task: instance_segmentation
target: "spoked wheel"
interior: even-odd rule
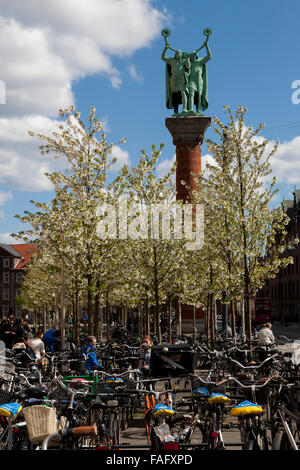
[[[109,424],[108,426],[109,434],[111,438],[113,446],[118,446],[120,443],[120,422],[119,418],[115,413],[111,413],[109,419]]]
[[[256,440],[252,439],[250,439],[246,441],[243,447],[243,450],[247,451],[254,450],[260,450],[260,448]]]
[[[151,451],[161,451],[162,449],[161,441],[160,440],[156,434],[153,428],[151,430],[150,436],[151,434],[151,444],[150,442],[151,447]]]
[[[150,412],[145,415],[145,423],[147,439],[149,445],[151,445],[151,433],[153,426],[154,428],[155,423],[153,415]]]

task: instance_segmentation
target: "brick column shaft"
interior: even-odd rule
[[[173,138],[173,142],[176,147],[176,159],[177,163],[176,176],[176,199],[187,202],[188,196],[186,188],[182,185],[182,181],[192,188],[194,187],[194,179],[192,173],[197,174],[201,173],[201,145],[203,141],[205,132],[210,124],[211,118],[203,116],[190,116],[188,117],[172,117],[166,119],[166,126],[170,132]]]
[[[186,117],[176,117],[166,118],[166,126],[170,132],[173,138],[173,142],[176,147],[176,160],[177,164],[176,173],[176,199],[185,202],[189,200],[187,189],[182,183],[183,180],[190,188],[195,187],[193,173],[196,175],[201,173],[201,145],[203,141],[205,133],[211,122],[211,118],[204,116],[190,116]],[[185,332],[185,322],[190,325],[193,317],[193,306],[181,304],[182,331]],[[198,320],[205,316],[201,308],[196,308],[196,319]],[[178,319],[178,310],[175,317]]]

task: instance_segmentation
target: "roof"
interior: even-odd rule
[[[14,269],[19,270],[23,269],[29,262],[33,254],[36,250],[36,248],[34,245],[24,244],[14,244],[10,246],[19,253],[21,259],[18,261]]]
[[[6,251],[11,255],[17,258],[21,258],[22,255],[21,255],[19,251],[18,251],[13,247],[16,245],[1,244],[0,242],[0,247]]]

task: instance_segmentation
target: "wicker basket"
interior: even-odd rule
[[[42,442],[48,436],[58,431],[58,425],[57,421],[56,412],[54,408],[49,407],[41,405],[37,405],[22,409],[27,426],[28,433],[30,441],[34,444],[38,444]]]

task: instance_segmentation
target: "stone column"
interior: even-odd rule
[[[204,135],[211,122],[211,118],[204,116],[187,116],[185,117],[174,117],[166,118],[166,126],[170,132],[173,138],[173,142],[176,147],[176,160],[177,164],[176,173],[176,199],[181,200],[185,203],[189,202],[189,197],[187,189],[182,183],[183,180],[189,188],[194,188],[195,184],[193,174],[200,174],[201,170],[201,144],[203,143]],[[195,313],[192,305],[181,304],[181,309],[177,308],[176,311],[176,321],[182,325],[182,333],[189,333],[193,332],[193,326],[194,314],[196,320],[200,320],[204,315],[203,311],[198,308]],[[180,309],[181,311],[181,320],[178,316]]]

